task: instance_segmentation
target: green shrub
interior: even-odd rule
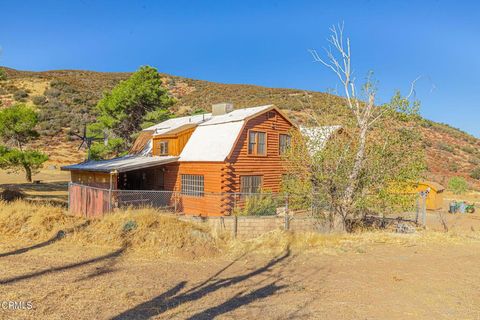
[[[448,169],[453,172],[458,172],[459,168],[459,165],[455,162],[450,162],[448,165]]]
[[[475,157],[471,157],[470,159],[469,157],[469,163],[475,165],[479,165],[480,163],[480,159]]]
[[[475,168],[472,172],[471,171],[470,177],[474,178],[472,179],[480,180],[480,167]]]
[[[461,149],[463,151],[470,154],[474,154],[475,153],[475,149],[473,147],[469,146],[462,146]]]
[[[7,79],[7,75],[4,69],[0,69],[0,81],[8,80]]]
[[[278,205],[277,201],[272,195],[272,193],[260,193],[262,194],[248,195],[245,196],[245,203],[243,209],[236,210],[235,214],[243,216],[267,216],[276,215],[276,209]]]
[[[450,179],[448,183],[448,189],[454,193],[455,194],[462,194],[466,192],[468,188],[468,185],[466,181],[463,177],[454,177]]]
[[[452,153],[454,153],[455,149],[454,147],[449,145],[449,144],[444,143],[440,143],[438,146],[440,150],[442,150]]]
[[[25,101],[25,100],[28,96],[28,94],[25,90],[21,90],[21,89],[14,92],[13,97],[16,101]]]
[[[35,105],[39,106],[40,105],[44,105],[47,101],[46,97],[44,96],[37,95],[32,97],[32,101]]]
[[[55,97],[53,98],[60,96],[61,92],[61,91],[55,88],[50,88],[44,91],[46,92],[44,94],[49,97]]]

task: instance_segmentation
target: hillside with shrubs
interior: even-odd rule
[[[41,137],[33,143],[31,147],[37,148],[49,154],[50,162],[60,164],[82,161],[85,157],[85,150],[78,150],[79,141],[71,133],[81,131],[84,124],[92,123],[96,116],[95,105],[101,99],[104,92],[110,90],[121,81],[129,77],[131,73],[110,73],[70,70],[63,70],[39,72],[21,71],[0,67],[0,108],[7,108],[19,101],[34,106],[39,112],[39,121],[37,130]],[[212,104],[220,102],[231,102],[237,108],[269,104],[274,104],[285,111],[294,121],[301,123],[304,119],[304,110],[311,107],[328,106],[333,116],[340,121],[346,114],[341,98],[327,93],[291,89],[269,88],[251,85],[223,84],[162,74],[164,85],[177,101],[171,111],[178,115],[185,115],[210,110]],[[464,177],[471,187],[480,188],[480,140],[462,131],[444,124],[422,119],[421,128],[423,135],[423,143],[426,150],[428,167],[428,178],[446,186],[450,178],[455,176]]]

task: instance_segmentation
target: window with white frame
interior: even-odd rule
[[[159,144],[159,154],[162,155],[168,155],[168,141],[160,141]]]
[[[187,195],[200,197],[204,196],[204,176],[200,175],[182,174],[181,177],[181,192],[183,195]]]
[[[250,176],[241,176],[240,187],[240,191],[242,194],[246,194],[257,193],[261,190],[262,176],[257,175],[257,176],[252,175]]]

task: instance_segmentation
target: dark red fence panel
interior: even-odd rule
[[[75,184],[69,184],[69,210],[71,214],[88,218],[95,218],[102,217],[106,213],[110,211],[110,198],[111,194],[109,190],[102,189]]]

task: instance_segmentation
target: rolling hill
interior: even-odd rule
[[[73,70],[62,70],[39,72],[20,71],[3,67],[7,76],[6,80],[0,81],[0,108],[5,108],[18,101],[35,105],[41,114],[38,129],[42,137],[31,146],[43,150],[49,154],[51,163],[60,164],[82,161],[85,154],[83,150],[77,150],[78,142],[68,134],[70,130],[77,130],[85,123],[93,121],[95,117],[94,107],[104,91],[113,88],[118,82],[127,78],[130,73],[109,73]],[[337,106],[331,109],[334,117],[345,118],[345,111],[341,105],[341,99],[331,94],[292,89],[270,88],[252,85],[224,84],[178,77],[162,73],[165,85],[177,100],[174,112],[178,114],[188,114],[199,109],[208,110],[213,103],[229,101],[237,107],[243,107],[267,104],[274,104],[283,109],[295,120],[302,122],[302,112],[306,104],[321,106]],[[445,185],[451,176],[464,176],[474,188],[480,188],[480,181],[469,177],[473,170],[480,167],[480,140],[464,132],[444,124],[423,120],[422,125],[423,143],[426,150],[428,166],[428,178]]]

